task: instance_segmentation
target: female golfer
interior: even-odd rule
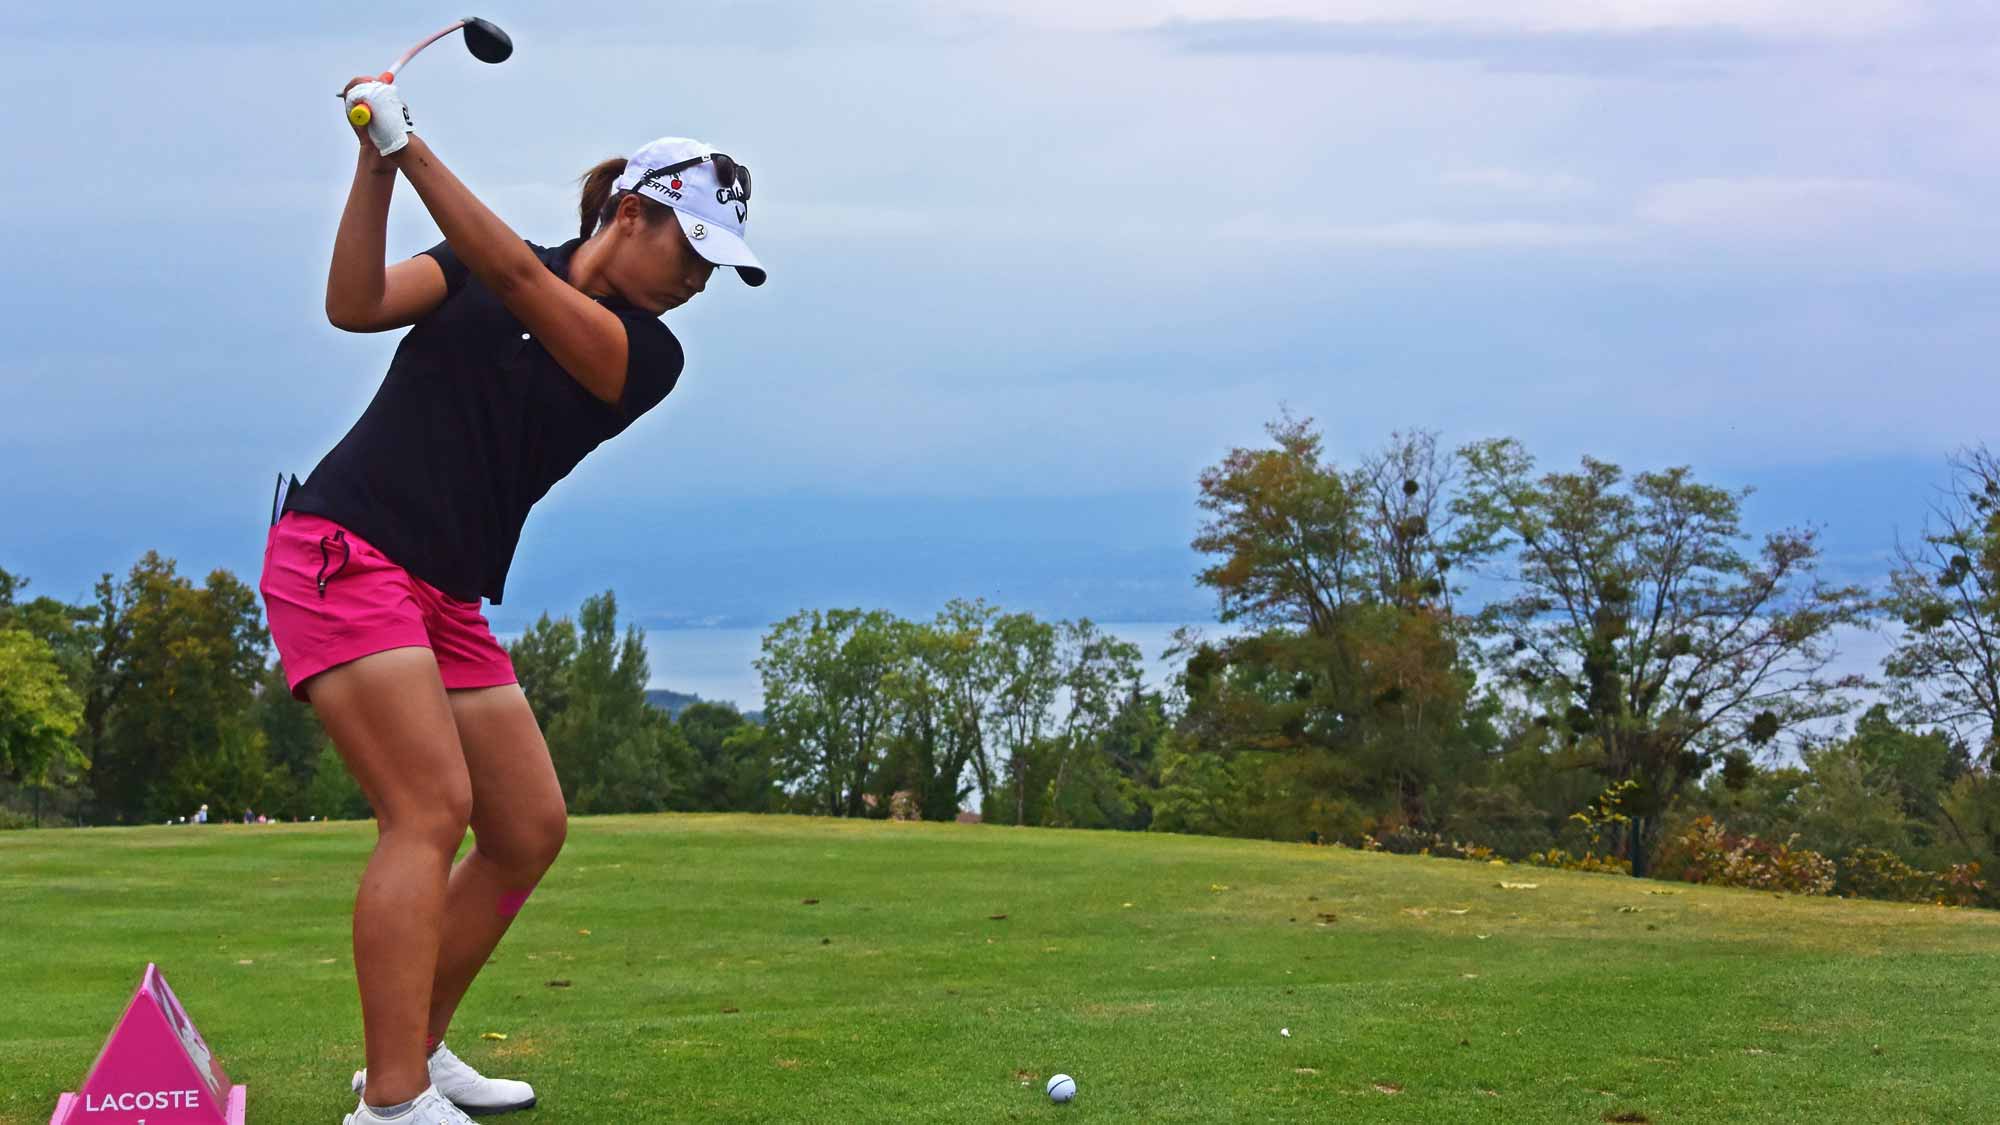
[[[535,718],[479,607],[482,596],[497,604],[528,510],[592,450],[660,402],[678,381],[684,353],[659,316],[700,294],[716,265],[733,267],[752,286],[766,275],[742,238],[750,191],[749,170],[699,142],[667,137],[590,170],[583,182],[580,237],[552,249],[526,244],[476,198],[417,136],[395,86],[356,78],[344,97],[373,111],[333,250],[326,297],[328,320],[347,331],[375,332],[408,327],[379,390],[354,427],[277,507],[260,585],[289,685],[313,706],[375,812],[379,837],[356,896],[352,935],[368,1065],[353,1081],[362,1100],[347,1125],[453,1123],[535,1104],[527,1083],[482,1077],[442,1044],[458,1002],[565,841],[566,805]],[[410,182],[444,235],[443,244],[385,268],[385,223],[397,173]],[[476,846],[453,865],[468,826]]]

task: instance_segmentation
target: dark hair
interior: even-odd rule
[[[627,162],[625,157],[615,155],[595,165],[580,180],[582,187],[579,209],[580,221],[580,237],[588,239],[600,227],[609,224],[615,216],[620,200],[631,193],[627,191],[612,192],[613,183],[624,172]],[[643,196],[638,196],[643,205],[642,209],[649,223],[662,221],[671,215],[671,209]]]

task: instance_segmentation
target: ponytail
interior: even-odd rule
[[[588,239],[601,227],[609,225],[616,214],[619,201],[631,192],[613,192],[613,185],[627,165],[627,158],[615,156],[601,162],[588,171],[580,180],[582,186],[579,206],[580,237]],[[672,215],[672,209],[640,194],[643,219],[649,226],[665,220]]]
[[[623,172],[627,161],[625,157],[615,156],[601,162],[588,171],[581,179],[582,190],[579,208],[580,218],[580,237],[589,238],[600,225],[608,220],[607,211],[613,206],[612,185]]]

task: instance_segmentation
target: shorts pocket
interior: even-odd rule
[[[345,530],[337,527],[318,537],[316,545],[319,563],[314,580],[318,596],[325,600],[329,583],[345,571],[352,558],[354,547],[350,541]]]

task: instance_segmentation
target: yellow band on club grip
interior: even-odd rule
[[[368,105],[364,103],[358,103],[350,108],[347,116],[351,124],[356,127],[366,127],[372,119],[372,113]]]

